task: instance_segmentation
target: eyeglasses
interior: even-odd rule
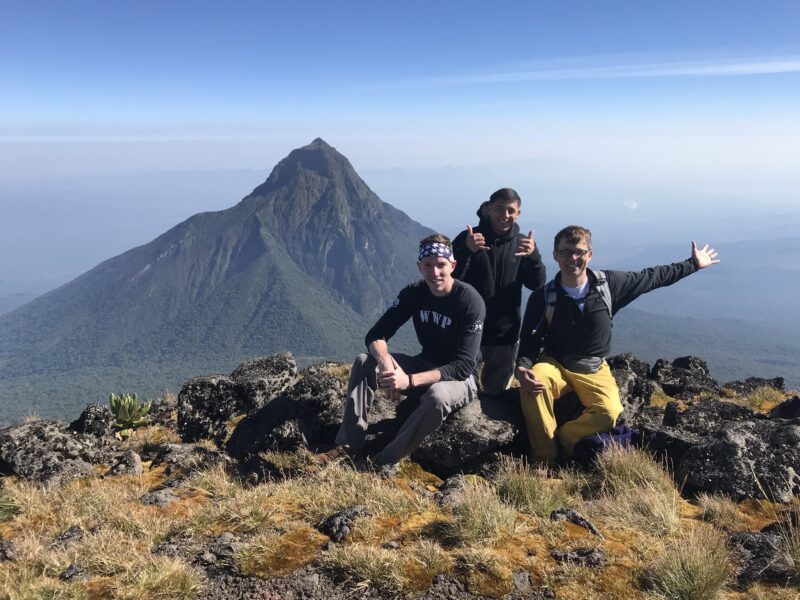
[[[575,249],[563,249],[557,251],[558,256],[565,259],[571,258],[574,256],[580,258],[582,258],[588,254],[591,250]]]

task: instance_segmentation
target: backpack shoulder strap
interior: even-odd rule
[[[548,328],[551,323],[555,307],[557,297],[555,285],[555,280],[550,280],[545,286],[544,291],[545,309],[536,327],[532,333],[534,334],[541,329],[543,322]]]
[[[612,301],[610,289],[606,275],[603,271],[594,271],[597,281],[596,287],[604,302],[610,318],[613,318],[612,305]]]

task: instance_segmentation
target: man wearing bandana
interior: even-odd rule
[[[377,465],[393,465],[416,448],[426,436],[438,428],[449,414],[465,405],[477,396],[476,374],[485,309],[483,300],[473,287],[452,277],[455,266],[451,241],[445,236],[437,234],[420,241],[418,266],[422,279],[403,288],[393,304],[367,333],[365,340],[369,352],[356,357],[351,370],[342,423],[336,438],[337,447],[328,456],[346,453],[356,455],[362,451],[368,426],[368,412],[372,405],[376,388],[384,389],[395,400],[402,394],[418,398],[419,405],[403,424],[396,436],[373,460]],[[388,341],[405,322],[411,319],[422,351],[415,356],[389,352]]]

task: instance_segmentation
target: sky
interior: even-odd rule
[[[447,176],[474,183],[465,174],[476,172],[474,202],[502,185],[519,185],[530,196],[550,198],[549,207],[598,207],[606,212],[659,214],[712,209],[705,216],[793,210],[800,205],[800,113],[800,2],[726,1],[614,2],[580,1],[336,2],[60,0],[0,1],[0,209],[15,210],[14,233],[20,236],[31,217],[19,205],[36,203],[38,224],[56,216],[47,203],[68,203],[72,198],[52,191],[65,180],[88,182],[107,176],[147,177],[154,173],[253,170],[265,174],[288,152],[321,136],[348,157],[359,172],[374,173],[380,195],[423,221],[430,196],[470,193]],[[220,197],[218,209],[231,204],[250,190],[242,189]],[[188,215],[214,206],[182,200]],[[442,221],[449,212],[431,215],[427,222]],[[106,257],[125,249],[108,246]],[[458,222],[473,214],[471,203]],[[80,195],[81,185],[63,188]],[[674,198],[686,199],[677,210]]]

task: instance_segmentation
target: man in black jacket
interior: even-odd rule
[[[419,398],[419,405],[406,420],[393,440],[375,458],[375,464],[393,465],[416,448],[427,435],[439,427],[449,414],[470,402],[477,394],[475,379],[485,307],[480,295],[469,285],[454,279],[451,274],[455,266],[450,239],[437,233],[420,241],[418,267],[423,279],[403,288],[394,303],[368,332],[365,341],[369,352],[356,357],[351,370],[342,423],[336,438],[337,448],[327,454],[329,458],[344,453],[359,454],[364,444],[368,425],[368,412],[373,402],[375,389],[379,387],[395,398],[402,394]],[[418,356],[390,353],[387,342],[404,323],[411,318],[422,350]]]
[[[644,293],[672,284],[697,271],[718,263],[717,252],[706,245],[700,249],[693,241],[690,259],[668,265],[652,267],[638,272],[605,271],[601,280],[588,266],[592,257],[591,231],[579,226],[568,226],[555,235],[553,256],[561,269],[553,281],[530,297],[524,316],[516,374],[521,386],[521,401],[534,462],[553,463],[558,455],[556,434],[566,456],[570,456],[576,443],[587,436],[612,430],[623,409],[617,386],[606,361],[611,345],[611,319],[614,314]],[[570,391],[575,391],[585,409],[581,416],[557,429],[553,406],[556,400]]]
[[[486,318],[481,345],[483,367],[481,381],[483,390],[493,396],[507,389],[512,379],[521,322],[520,310],[522,285],[533,291],[543,286],[546,280],[546,270],[534,241],[532,230],[525,236],[521,235],[516,221],[521,213],[521,200],[516,191],[509,187],[495,191],[478,210],[479,224],[475,229],[470,226],[455,238],[453,245],[456,261],[455,277],[472,285],[482,296],[486,304]]]

